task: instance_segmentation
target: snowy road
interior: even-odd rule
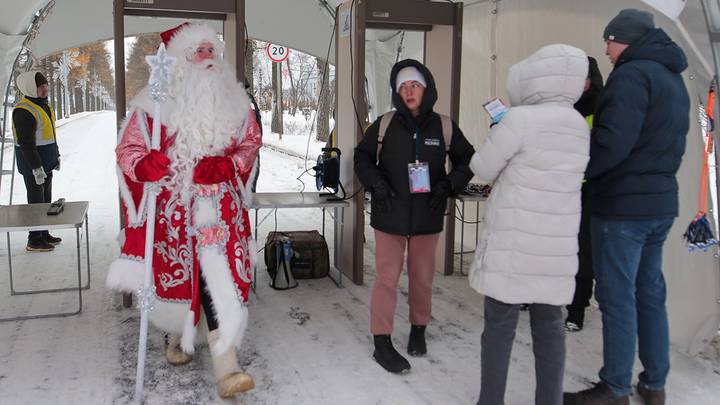
[[[368,331],[370,290],[374,276],[372,253],[375,241],[368,230],[365,254],[367,284],[359,287],[348,282],[340,290],[328,279],[301,281],[298,288],[284,292],[270,290],[266,273],[261,267],[258,292],[250,299],[250,324],[239,359],[256,380],[256,389],[232,401],[220,401],[215,391],[207,348],[201,347],[190,364],[173,368],[164,361],[162,334],[151,329],[145,382],[147,404],[209,404],[213,403],[270,404],[474,404],[479,390],[479,345],[482,326],[482,298],[470,290],[464,276],[437,276],[434,291],[433,320],[428,328],[429,357],[409,359],[414,369],[407,375],[388,375],[371,359],[372,341]],[[114,161],[115,129],[114,112],[103,112],[76,119],[58,129],[64,165],[54,180],[55,197],[90,201],[92,288],[84,294],[83,312],[79,316],[0,323],[0,404],[122,404],[130,402],[134,387],[138,318],[137,310],[123,308],[118,295],[103,288],[108,265],[117,254],[118,209]],[[673,367],[668,386],[669,404],[712,404],[720,397],[720,361],[717,347],[711,347],[702,359],[673,354]],[[22,249],[26,235],[13,235],[15,282],[25,289],[72,282],[74,271],[74,231],[57,232],[65,241],[55,252],[28,254]],[[594,379],[601,361],[600,314],[594,307],[588,315],[586,331],[569,336],[566,388],[581,389]],[[530,404],[534,390],[532,349],[527,313],[522,313],[512,359],[506,404]],[[6,248],[0,252],[0,316],[71,308],[77,298],[72,293],[10,298],[6,267]],[[302,160],[264,148],[259,191],[299,190],[301,184],[294,179],[306,168]],[[321,216],[312,210],[279,210],[278,227],[283,230],[320,228]],[[409,331],[406,280],[403,276],[396,320],[395,345],[403,352]],[[260,240],[275,226],[272,216],[260,229]],[[16,186],[15,203],[24,203],[24,186]],[[311,177],[304,177],[308,188],[312,188]]]

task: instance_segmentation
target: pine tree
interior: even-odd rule
[[[87,55],[88,61],[86,66],[88,73],[88,88],[91,88],[93,84],[92,80],[96,73],[100,85],[106,90],[110,97],[114,100],[115,94],[114,81],[112,69],[110,65],[110,56],[104,42],[95,42],[80,48],[81,55]],[[90,97],[95,101],[91,104],[95,106],[94,110],[101,109],[101,103],[98,95]]]
[[[126,94],[127,100],[133,99],[148,83],[150,74],[149,67],[146,62],[145,56],[155,54],[160,43],[160,36],[156,33],[151,33],[138,36],[130,51],[130,55],[127,61],[126,70]]]

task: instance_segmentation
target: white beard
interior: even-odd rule
[[[168,131],[175,134],[175,140],[169,151],[171,161],[170,170],[171,179],[170,186],[174,194],[180,194],[182,202],[187,204],[190,200],[193,170],[202,157],[222,155],[225,148],[231,145],[234,136],[239,142],[245,132],[247,123],[246,119],[250,106],[243,84],[237,82],[231,66],[219,60],[208,60],[198,64],[186,62],[177,67],[171,84],[171,95],[176,102],[168,120]],[[214,66],[210,69],[206,68],[210,64]]]

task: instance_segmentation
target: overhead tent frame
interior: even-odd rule
[[[367,104],[365,92],[365,35],[367,29],[407,30],[424,32],[424,63],[433,74],[437,86],[438,98],[434,108],[436,112],[448,115],[457,122],[459,117],[460,87],[460,66],[461,56],[463,7],[462,3],[445,3],[420,0],[397,0],[390,2],[382,0],[351,0],[340,4],[336,10],[337,22],[335,32],[336,54],[336,101],[338,145],[344,158],[341,169],[341,177],[347,181],[352,178],[350,192],[353,196],[350,209],[345,210],[341,227],[336,227],[335,239],[342,245],[342,252],[353,252],[338,259],[340,269],[357,284],[362,284],[364,277],[363,243],[364,239],[364,198],[359,181],[355,177],[353,167],[354,148],[362,138],[367,119]],[[448,214],[437,252],[436,269],[445,274],[453,274],[454,216]],[[455,201],[450,199],[447,210],[452,214],[455,210]]]
[[[160,17],[193,19],[218,20],[223,22],[224,39],[226,43],[225,60],[234,60],[237,78],[241,80],[244,76],[245,31],[245,0],[205,0],[201,2],[192,0],[113,0],[113,14],[115,79],[117,128],[125,118],[126,108],[125,75],[124,16]]]

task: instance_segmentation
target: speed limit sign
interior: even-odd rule
[[[269,58],[274,62],[283,62],[288,57],[289,53],[289,48],[280,45],[269,43],[266,48],[266,53]]]

